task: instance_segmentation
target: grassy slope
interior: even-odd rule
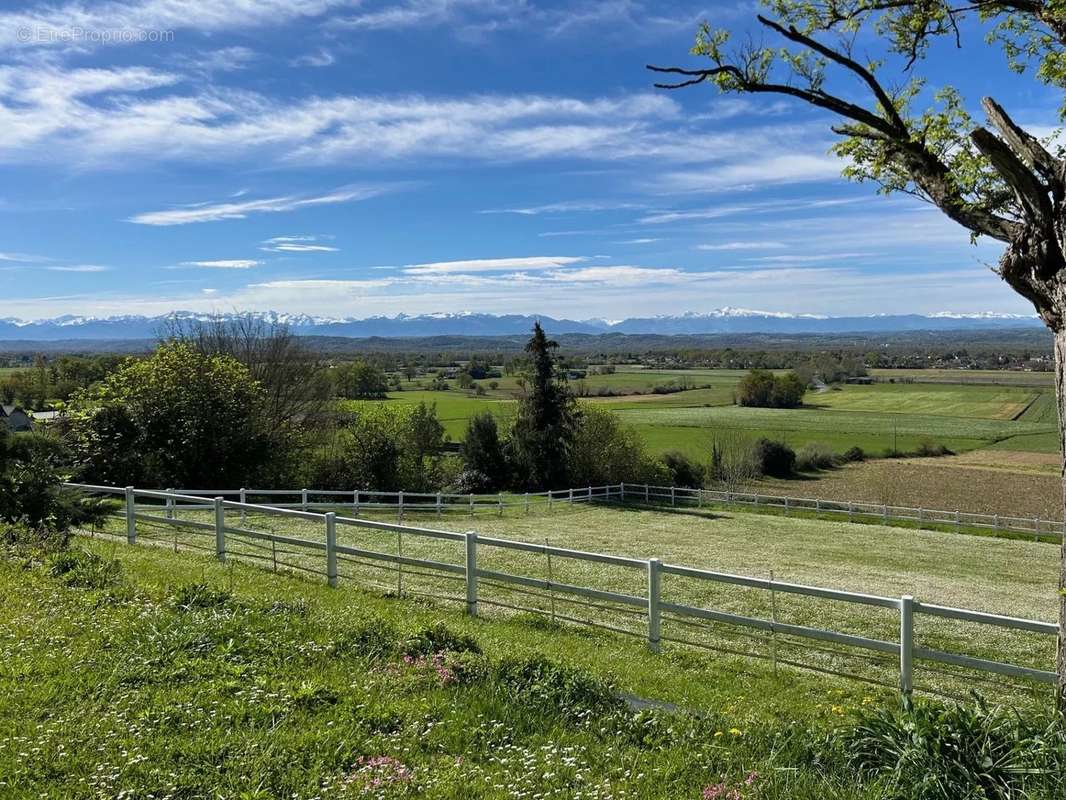
[[[465,517],[425,518],[429,525],[640,558],[660,557],[664,562],[775,579],[898,597],[907,593],[927,602],[1046,620],[1055,617],[1055,546],[1049,545],[823,521],[775,518],[742,513],[721,513],[712,517],[632,510],[557,506],[552,514]],[[772,599],[780,620],[891,640],[898,636],[897,615],[892,611],[779,594],[775,600],[766,592],[667,576],[663,589],[668,600],[769,619]],[[478,551],[480,568],[643,596],[645,580],[643,570],[565,560],[483,546]],[[1002,658],[1046,670],[1054,662],[1051,638],[923,618],[919,636],[924,645],[989,658]],[[405,571],[402,578],[394,568],[381,569],[344,561],[340,574],[357,585],[412,592],[434,598],[462,600],[462,582]],[[399,543],[396,534],[339,526],[338,541],[366,549],[418,557],[461,565],[461,544],[405,537]],[[897,671],[891,658],[866,662],[852,653],[812,653],[803,642],[777,639],[780,656],[892,683]],[[768,639],[724,626],[697,629],[667,621],[663,634],[766,657],[772,652]],[[644,621],[639,611],[574,605],[558,594],[553,601],[558,614],[610,624],[644,635]],[[508,614],[493,603],[503,603],[550,612],[553,604],[544,594],[535,597],[487,583],[480,589],[487,613]],[[253,519],[247,525],[322,541],[318,523]],[[965,694],[971,678],[949,677],[920,669],[918,685]],[[322,556],[282,553],[280,562],[321,571]],[[264,558],[264,553],[233,541],[232,553]],[[180,535],[181,545],[195,543],[194,535]],[[154,534],[169,543],[172,529]]]
[[[91,549],[121,559],[129,586],[117,594],[63,587],[42,572],[0,559],[0,794],[6,798],[213,797],[240,800],[337,797],[531,798],[699,798],[701,787],[726,777],[732,784],[757,768],[760,798],[876,798],[883,793],[849,788],[853,775],[809,766],[809,757],[793,743],[811,741],[873,697],[863,688],[786,672],[777,677],[750,663],[680,654],[653,656],[640,645],[614,636],[551,630],[518,621],[488,623],[410,601],[389,601],[349,588],[334,592],[319,584],[152,549],[93,544]],[[433,670],[405,665],[395,656],[370,661],[359,636],[369,619],[382,619],[410,633],[443,619],[452,631],[474,635],[490,660],[538,653],[589,669],[637,696],[677,702],[701,711],[702,720],[591,714],[571,719],[578,707],[536,692],[507,690],[496,677],[470,685],[442,686]],[[412,782],[363,792],[364,780],[357,774],[346,791],[340,783],[360,757],[394,757],[411,770]],[[201,581],[234,591],[234,601],[204,611],[178,611],[172,598],[174,587]]]

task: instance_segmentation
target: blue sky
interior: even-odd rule
[[[837,315],[910,312],[1031,311],[988,270],[1001,250],[995,243],[970,244],[968,234],[916,199],[882,196],[841,179],[826,115],[780,99],[722,97],[705,87],[670,93],[654,90],[645,62],[696,64],[687,54],[700,19],[750,31],[756,6],[751,2],[470,0],[121,0],[4,4],[0,18],[0,316],[159,314],[174,310],[269,309],[334,317],[450,311],[536,313],[579,318],[703,312],[724,306]],[[975,109],[982,93],[995,95],[1023,124],[1048,132],[1057,124],[1058,93],[1008,72],[975,31],[966,31],[969,48],[938,47],[931,58],[931,91],[943,80],[959,85]]]

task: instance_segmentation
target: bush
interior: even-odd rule
[[[431,656],[435,654],[446,652],[459,653],[464,652],[481,653],[480,647],[473,638],[462,634],[457,634],[448,629],[443,623],[439,623],[407,638],[401,645],[401,651],[403,655],[415,657],[420,656]]]
[[[31,528],[23,524],[8,524],[0,523],[0,546],[13,549],[17,552],[25,550],[30,552],[37,551],[43,553],[53,553],[61,551],[68,547],[71,537],[69,530],[59,531],[44,527]]]
[[[464,469],[457,475],[451,488],[458,494],[481,494],[492,493],[496,487],[496,481],[480,471],[468,469]]]
[[[800,471],[818,471],[832,468],[837,465],[837,459],[834,453],[824,444],[812,442],[805,445],[796,453],[795,468]]]
[[[594,486],[626,482],[637,483],[656,483],[663,474],[657,467],[655,460],[647,454],[643,441],[637,433],[622,422],[617,415],[603,408],[585,405],[575,420],[572,446],[569,453],[567,472],[575,486]]]
[[[590,713],[600,714],[625,710],[625,703],[618,695],[614,685],[583,670],[555,663],[541,656],[504,659],[497,667],[497,679],[512,699],[531,708],[544,711],[557,710],[564,716],[575,721],[582,719]]]
[[[687,488],[701,488],[704,483],[706,472],[705,467],[679,451],[671,451],[663,454],[661,460],[670,473],[670,485]]]
[[[844,452],[842,459],[846,462],[862,462],[866,460],[866,455],[863,449],[857,446],[853,446]]]
[[[461,449],[466,472],[478,473],[486,479],[477,490],[466,490],[475,493],[492,491],[509,484],[510,478],[508,466],[499,434],[496,418],[488,411],[470,418]]]
[[[1001,798],[1055,796],[1066,767],[1066,717],[1037,718],[990,708],[978,698],[970,705],[917,704],[910,710],[870,712],[855,728],[839,734],[838,743],[855,770],[865,779],[882,782],[891,795],[905,800],[956,800],[960,798]]]
[[[49,561],[49,571],[51,575],[62,578],[64,584],[73,587],[97,589],[104,589],[118,585],[121,577],[121,565],[117,560],[104,558],[94,553],[78,549],[68,549],[53,555]]]
[[[183,584],[175,590],[172,597],[174,606],[181,611],[188,611],[227,608],[232,602],[232,593],[224,590],[217,590],[205,583]]]
[[[756,463],[759,470],[763,475],[783,478],[791,476],[795,472],[796,460],[796,455],[794,450],[783,442],[761,438],[754,444],[754,454]]]
[[[938,457],[954,455],[954,452],[941,443],[934,443],[929,440],[923,440],[918,446],[915,452],[917,456],[926,457]]]

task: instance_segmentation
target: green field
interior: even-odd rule
[[[794,447],[816,442],[841,453],[856,445],[874,457],[892,449],[911,453],[924,444],[941,444],[958,453],[983,448],[1051,454],[1058,449],[1056,413],[1053,396],[1044,389],[1014,384],[1005,379],[1002,385],[975,380],[986,376],[966,373],[974,382],[968,384],[924,382],[842,386],[831,390],[807,393],[805,408],[790,410],[742,408],[733,405],[733,391],[744,372],[737,370],[649,370],[621,367],[615,374],[590,376],[585,383],[645,394],[584,398],[580,401],[611,409],[638,431],[655,454],[677,449],[701,460],[707,460],[716,431],[732,431],[750,439],[765,437],[784,440]],[[480,398],[454,388],[446,392],[406,391],[391,394],[388,403],[435,403],[448,435],[455,441],[463,437],[469,417],[486,410],[503,420],[514,412],[515,383],[505,377],[498,390]],[[651,388],[666,381],[707,387],[666,394],[650,394]],[[943,370],[927,370],[922,373],[940,380]],[[988,373],[994,377],[1015,373]],[[1035,373],[1023,373],[1019,376],[1032,378]]]
[[[557,504],[551,513],[465,516],[423,517],[425,525],[643,559],[657,557],[668,563],[793,582],[897,597],[908,593],[926,602],[1048,621],[1055,617],[1056,545],[837,522],[722,512],[706,515]],[[893,611],[779,593],[775,601],[767,592],[670,576],[664,583],[664,599],[766,619],[774,601],[778,620],[889,640],[898,635],[898,615]],[[764,636],[728,626],[702,626],[696,631],[681,623],[664,622],[664,635],[766,658],[774,647],[782,658],[856,674],[891,686],[897,668],[893,660],[837,649],[811,649],[805,641],[780,636],[773,644]],[[644,570],[556,558],[481,545],[478,550],[479,568],[642,596],[646,580]],[[923,617],[920,632],[924,645],[1048,670],[1053,662],[1054,638]],[[480,593],[488,615],[510,615],[499,603],[605,623],[644,635],[642,612],[600,604],[593,610],[562,595],[551,598],[487,581]],[[342,582],[442,600],[462,600],[462,580],[342,559]],[[339,525],[337,541],[365,549],[460,565],[464,557],[459,543],[397,534]],[[258,515],[245,522],[248,527],[322,541],[321,524]],[[173,547],[214,546],[202,535],[151,523],[141,527],[140,538]],[[921,669],[918,684],[928,689],[965,695],[969,681],[981,681],[981,676]],[[288,549],[276,558],[283,565],[321,571],[321,553]],[[275,555],[235,540],[230,555],[270,566]],[[191,510],[183,513],[190,519],[207,517]],[[121,520],[111,529],[123,536]],[[420,524],[418,515],[410,515],[409,524]]]

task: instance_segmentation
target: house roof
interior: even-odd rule
[[[7,404],[0,405],[0,418],[13,416],[15,412],[19,412],[26,413],[20,406]]]

